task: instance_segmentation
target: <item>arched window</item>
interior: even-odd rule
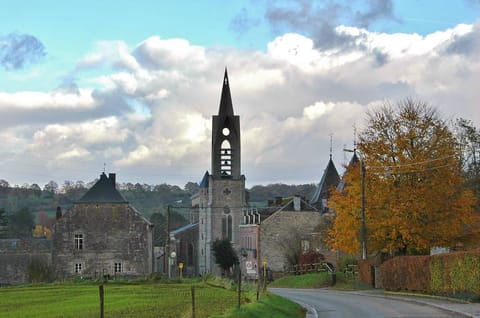
[[[222,238],[228,238],[231,242],[233,238],[233,221],[230,208],[227,204],[223,209],[222,224]]]
[[[230,176],[231,174],[232,158],[231,147],[230,142],[226,139],[222,141],[220,152],[220,171],[222,176]]]
[[[231,242],[233,239],[233,226],[232,217],[229,213],[229,215],[227,215],[227,232],[228,238]]]

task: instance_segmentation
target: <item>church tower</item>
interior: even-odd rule
[[[200,185],[199,195],[192,199],[192,204],[199,210],[199,228],[198,269],[200,274],[207,273],[219,274],[220,272],[215,262],[211,248],[211,244],[217,239],[229,238],[236,250],[239,246],[240,240],[239,229],[242,219],[242,209],[246,206],[245,193],[245,178],[241,173],[240,117],[234,114],[227,71],[225,68],[218,115],[213,115],[212,120],[211,173],[206,173]]]

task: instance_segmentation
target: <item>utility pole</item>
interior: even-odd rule
[[[367,233],[366,226],[365,205],[365,172],[366,174],[365,166],[363,160],[363,158],[360,158],[361,178],[361,233],[362,255],[362,260],[366,260],[367,258],[367,254],[366,237]]]

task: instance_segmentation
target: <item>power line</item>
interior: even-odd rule
[[[367,168],[374,169],[382,169],[395,168],[406,167],[411,166],[420,165],[433,162],[447,159],[455,157],[455,155],[448,155],[450,156],[446,156],[438,158],[430,159],[423,161],[410,163],[393,165],[377,166],[366,166]]]

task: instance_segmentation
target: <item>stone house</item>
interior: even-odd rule
[[[265,219],[261,221],[259,232],[259,256],[261,261],[267,261],[267,267],[273,272],[283,272],[287,265],[286,254],[287,250],[296,248],[300,245],[304,253],[312,249],[312,244],[313,236],[316,232],[320,224],[324,222],[324,216],[300,197],[292,197],[289,202]]]
[[[118,276],[129,277],[138,277],[150,274],[153,269],[153,225],[125,200],[116,188],[115,174],[106,175],[102,173],[99,180],[95,184],[79,201],[74,203],[72,208],[62,215],[58,213],[54,229],[52,257],[52,262],[57,279],[62,279],[78,276],[92,278],[96,278],[104,276],[114,277]]]

